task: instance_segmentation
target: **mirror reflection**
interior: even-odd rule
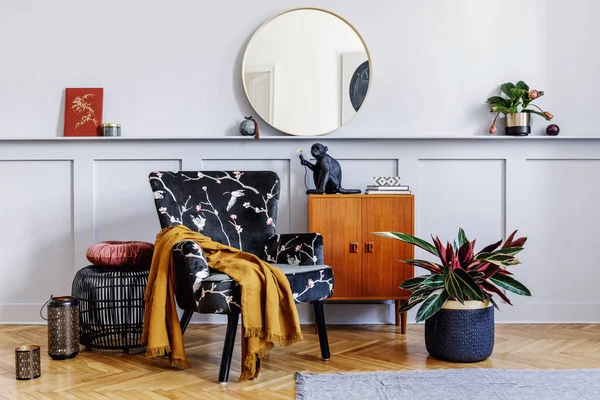
[[[314,9],[297,9],[280,14],[263,25],[254,35],[247,46],[242,67],[244,87],[250,103],[263,120],[282,132],[294,135],[322,135],[335,130],[349,121],[362,106],[367,94],[370,82],[370,61],[368,51],[359,34],[342,18],[327,11]]]

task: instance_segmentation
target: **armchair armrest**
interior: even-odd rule
[[[177,303],[179,307],[185,310],[196,309],[196,304],[194,295],[203,279],[209,276],[209,268],[204,253],[199,245],[193,241],[185,240],[177,243],[173,249],[173,257],[175,265],[175,282],[176,286],[175,290]]]
[[[261,258],[268,262],[294,265],[317,265],[324,264],[323,247],[323,237],[318,233],[290,233],[288,234],[279,234],[268,237],[264,246],[264,253]]]

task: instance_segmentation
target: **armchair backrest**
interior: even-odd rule
[[[149,178],[160,222],[162,228],[182,224],[218,242],[258,255],[262,254],[266,238],[276,233],[276,224],[280,187],[279,175],[271,171],[181,171],[177,172],[163,171],[150,172]]]

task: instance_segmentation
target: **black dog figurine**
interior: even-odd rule
[[[341,186],[342,176],[342,171],[339,162],[327,154],[328,148],[320,143],[314,143],[311,148],[311,154],[316,160],[315,165],[305,159],[300,150],[299,157],[302,165],[308,167],[313,173],[313,178],[316,189],[308,189],[305,194],[350,194],[361,193],[360,189],[345,189]]]

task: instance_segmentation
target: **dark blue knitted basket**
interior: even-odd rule
[[[485,360],[492,354],[494,343],[494,306],[481,309],[465,310],[441,309],[425,321],[425,340],[427,350],[431,356],[442,360],[454,362],[477,362]]]

